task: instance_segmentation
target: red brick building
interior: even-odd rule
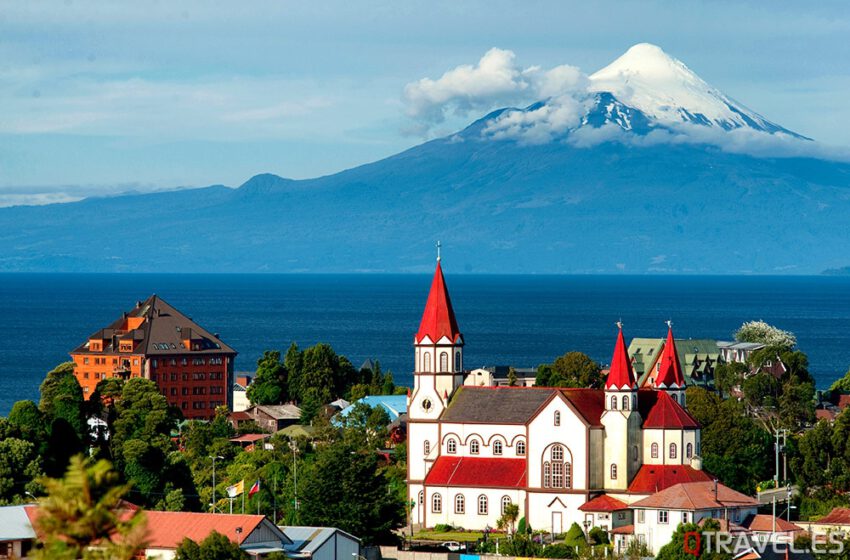
[[[87,341],[70,353],[75,365],[75,373],[87,400],[101,380],[114,377],[128,378],[141,377],[154,381],[170,404],[181,409],[185,418],[211,418],[217,406],[233,406],[229,401],[233,383],[233,363],[237,352],[221,341],[218,336],[210,333],[177,310],[158,296],[154,295],[143,302],[137,302],[136,306],[107,327],[99,330],[89,336]]]

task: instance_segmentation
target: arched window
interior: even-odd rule
[[[488,498],[484,495],[478,496],[478,515],[487,515],[488,511]]]
[[[442,509],[442,499],[440,493],[436,493],[432,495],[432,513],[441,513]]]
[[[547,488],[551,487],[551,466],[549,462],[545,462],[543,466],[543,488]]]
[[[610,466],[610,477],[613,481],[617,479],[617,465],[612,463]]]
[[[503,446],[501,441],[500,440],[496,440],[493,444],[493,454],[496,455],[502,455],[503,451]]]
[[[448,372],[449,368],[448,353],[446,352],[441,352],[440,357],[440,372]]]
[[[477,439],[473,439],[470,443],[469,448],[471,454],[478,454],[479,452],[479,443]]]
[[[568,489],[572,487],[571,480],[571,463],[567,461],[564,465],[564,487]]]
[[[669,458],[672,459],[676,459],[677,457],[677,447],[675,443],[671,443],[669,447]]]
[[[519,456],[524,456],[526,453],[526,445],[524,441],[521,440],[517,442],[516,447],[516,454]]]
[[[455,454],[457,451],[457,443],[455,439],[454,438],[450,438],[447,442],[447,453],[450,454]]]
[[[431,362],[430,353],[428,352],[424,352],[423,354],[422,363],[422,371],[425,372],[430,372],[431,368]]]
[[[465,500],[463,494],[457,494],[455,497],[455,514],[465,514]]]
[[[654,458],[658,458],[659,454],[659,447],[657,443],[652,443],[651,448],[651,457]]]
[[[500,511],[501,515],[504,515],[506,510],[507,506],[511,505],[512,501],[510,497],[508,496],[503,496],[501,499],[501,509]]]
[[[629,397],[627,396],[623,396],[622,401],[622,409],[627,411],[630,407],[629,406]]]
[[[543,486],[546,488],[571,488],[571,467],[569,453],[562,445],[554,445],[545,452],[543,458]]]
[[[617,407],[618,403],[617,398],[616,396],[612,396],[611,399],[611,409],[613,410],[617,410],[618,406]]]
[[[430,454],[430,442],[429,440],[425,440],[423,446],[424,455],[426,456]]]
[[[424,502],[424,491],[420,491],[418,494],[418,502],[421,506]]]
[[[461,365],[461,354],[459,351],[455,353],[455,372],[460,372],[462,368]]]
[[[689,442],[686,446],[686,456],[688,459],[692,458],[693,454],[693,445]]]
[[[552,465],[552,486],[555,488],[561,488],[563,485],[563,463],[559,462],[553,462]]]
[[[673,400],[677,403],[678,403],[678,395],[674,393],[672,394],[671,395]]]
[[[554,413],[554,425],[556,426],[560,426],[561,422],[561,412],[556,410]]]
[[[557,445],[552,448],[551,456],[553,461],[563,461],[564,454],[563,447]]]

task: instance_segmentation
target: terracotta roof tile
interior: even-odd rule
[[[610,512],[628,509],[628,505],[625,503],[617,499],[604,494],[602,494],[582,504],[578,509],[582,511],[593,512]]]
[[[201,542],[214,531],[224,535],[239,545],[265,520],[263,515],[235,515],[204,513],[148,511],[145,513],[147,520],[147,536],[148,548],[159,548],[170,549],[177,548],[185,537],[197,542]]]
[[[713,481],[712,477],[704,471],[695,469],[687,465],[643,465],[633,479],[628,489],[630,493],[643,494],[649,494],[662,491],[678,483],[700,481]]]
[[[719,508],[757,506],[758,502],[754,499],[730,488],[722,484],[710,481],[696,482],[679,483],[632,504],[632,508],[657,508],[687,510],[702,510]]]
[[[526,459],[484,458],[441,456],[437,460],[426,476],[425,484],[437,486],[488,487],[501,487],[522,488],[526,486]]]
[[[634,527],[633,523],[628,525],[621,526],[615,528],[610,531],[611,534],[623,534],[627,535],[634,534]]]
[[[765,514],[750,514],[741,525],[750,531],[763,532],[774,532],[774,520],[773,516]],[[780,517],[776,517],[775,522],[775,530],[778,532],[802,532],[804,529]]]
[[[819,524],[830,525],[850,525],[850,508],[836,507],[830,513],[815,522]]]

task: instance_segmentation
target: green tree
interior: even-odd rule
[[[295,342],[292,342],[284,357],[284,366],[288,374],[288,388],[290,396],[293,400],[299,402],[303,399],[302,389],[304,385],[302,381],[304,360],[303,353],[299,348]]]
[[[734,334],[735,340],[741,342],[759,343],[771,346],[776,346],[788,349],[793,348],[796,344],[796,338],[794,334],[788,331],[782,330],[763,321],[750,321],[744,323]]]
[[[142,550],[146,532],[144,515],[141,510],[127,510],[122,500],[130,486],[119,484],[119,476],[107,461],[87,462],[79,455],[72,458],[64,478],[45,478],[42,482],[48,494],[39,501],[40,513],[35,522],[39,533],[43,535],[42,546],[36,553],[37,558],[55,560],[97,559],[102,560],[131,560]]]
[[[844,376],[837,380],[831,385],[829,391],[840,394],[846,394],[850,393],[850,370],[844,375]]]
[[[63,419],[71,426],[80,439],[84,439],[87,435],[87,428],[84,410],[84,399],[82,389],[74,374],[74,362],[66,362],[58,366],[48,373],[40,388],[41,398],[39,406],[44,415],[52,420]]]
[[[380,464],[381,458],[375,451],[358,448],[345,440],[336,444],[320,448],[312,465],[305,474],[303,488],[299,483],[299,492],[302,497],[300,516],[302,524],[320,526],[335,526],[360,537],[368,544],[395,542],[393,531],[404,524],[404,502],[394,493],[390,491],[390,481]]]
[[[692,523],[680,524],[676,530],[671,541],[662,547],[656,556],[656,560],[700,560],[730,560],[731,555],[709,550],[707,546],[707,539],[703,536],[705,532],[714,532],[719,531],[720,527],[716,520],[708,520],[702,527]]]
[[[265,351],[257,363],[257,368],[254,380],[248,388],[247,396],[252,404],[268,405],[281,403],[289,399],[287,371],[281,359],[280,351]]]
[[[715,368],[715,386],[722,393],[728,395],[734,387],[739,387],[743,382],[745,376],[749,370],[746,364],[738,362],[722,363]]]
[[[214,531],[199,544],[187,538],[182,541],[175,554],[176,560],[248,560],[248,555],[239,546],[238,544],[231,541],[228,537]]]
[[[40,455],[45,454],[49,427],[45,416],[34,402],[29,400],[15,402],[8,416],[8,421],[10,425],[16,428],[22,438],[38,445],[38,450]]]
[[[0,440],[0,504],[18,503],[25,500],[25,492],[39,491],[39,485],[36,481],[43,474],[41,460],[34,442],[14,437],[6,437]]]
[[[508,386],[512,387],[517,385],[518,380],[515,368],[509,367],[507,378],[508,382]]]
[[[497,527],[498,529],[507,531],[509,534],[513,534],[514,530],[515,524],[519,516],[519,505],[511,503],[506,505],[502,514],[497,522]]]
[[[536,384],[540,386],[581,388],[590,387],[600,387],[604,381],[600,366],[584,353],[578,352],[568,352],[555,360],[551,365],[547,364],[541,365],[538,369]]]
[[[753,407],[776,409],[781,386],[778,380],[770,374],[765,372],[761,372],[745,379],[742,385],[742,391],[747,404]]]

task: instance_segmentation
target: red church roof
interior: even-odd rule
[[[675,342],[671,327],[669,325],[667,339],[664,346],[662,355],[659,359],[658,364],[659,369],[655,379],[655,387],[668,388],[674,387],[679,388],[685,388],[685,383],[681,367],[675,345]]]
[[[415,342],[419,343],[427,336],[435,343],[444,336],[454,342],[463,342],[457,323],[443,275],[440,262],[438,260],[428,298],[418,331],[415,336]]]
[[[689,413],[665,391],[653,390],[640,390],[639,395],[639,404],[641,415],[644,419],[642,428],[669,429],[696,429],[700,426]]]
[[[636,387],[635,378],[630,360],[627,352],[621,325],[620,326],[612,360],[609,373],[605,385],[606,389],[630,389]]]
[[[650,494],[661,491],[674,485],[687,482],[713,481],[712,477],[704,471],[695,469],[687,465],[643,465],[639,470],[629,486],[628,491],[632,493],[643,494]]]
[[[522,488],[526,486],[526,459],[460,457],[452,456],[440,456],[426,476],[425,485],[444,486]]]
[[[617,499],[604,494],[602,494],[581,505],[578,509],[581,511],[592,512],[610,512],[628,509],[628,505],[625,503]]]

